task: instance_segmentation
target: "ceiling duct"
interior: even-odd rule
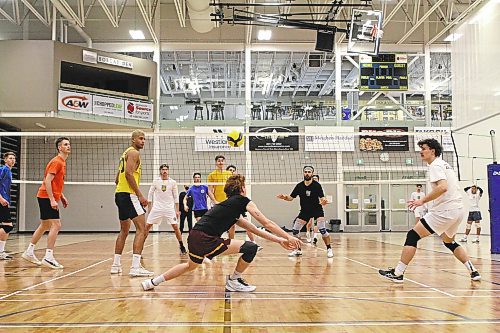
[[[188,0],[186,2],[191,25],[194,30],[199,33],[206,33],[211,31],[215,27],[215,23],[211,21],[211,17],[212,9],[210,5],[210,0]]]

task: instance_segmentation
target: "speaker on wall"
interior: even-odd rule
[[[316,44],[315,50],[319,51],[328,52],[333,52],[334,45],[334,41],[335,33],[332,31],[317,31],[317,35]]]

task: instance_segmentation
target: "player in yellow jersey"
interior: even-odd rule
[[[140,150],[144,148],[146,138],[144,132],[139,130],[134,130],[131,137],[132,142],[131,146],[125,150],[121,156],[118,170],[115,181],[116,185],[115,198],[115,202],[118,208],[120,224],[120,232],[116,241],[114,259],[111,269],[111,274],[118,274],[122,272],[121,261],[121,257],[125,243],[132,221],[135,225],[136,231],[133,244],[133,253],[132,264],[129,275],[132,276],[151,276],[155,273],[146,270],[140,263],[142,251],[147,234],[145,219],[145,211],[144,207],[148,206],[148,201],[141,192],[139,187],[142,169],[141,165]]]

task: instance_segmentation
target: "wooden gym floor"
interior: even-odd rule
[[[367,234],[333,234],[334,259],[327,259],[321,239],[318,248],[305,246],[303,258],[287,258],[287,252],[276,244],[260,240],[263,249],[243,277],[258,287],[254,293],[224,293],[225,276],[233,271],[238,256],[220,257],[211,265],[203,264],[197,271],[161,285],[154,291],[144,292],[140,286],[142,278],[128,278],[132,233],[129,238],[123,258],[124,274],[119,276],[109,275],[116,234],[60,234],[54,256],[66,267],[60,271],[36,267],[20,258],[30,239],[30,235],[12,235],[5,248],[15,256],[13,261],[0,261],[0,331],[17,332],[35,331],[40,332],[72,331],[83,332],[287,332],[450,332],[497,332],[500,321],[500,257],[489,254],[489,238],[482,236],[480,244],[465,245],[483,278],[482,282],[471,282],[465,267],[454,258],[435,236],[420,242],[416,258],[407,271],[403,286],[378,277],[377,269],[397,264],[405,233],[371,233]],[[187,258],[180,256],[173,234],[150,234],[144,250],[144,266],[158,274]],[[45,236],[39,243],[36,253],[40,260],[44,256]]]

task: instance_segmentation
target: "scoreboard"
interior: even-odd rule
[[[360,55],[360,81],[359,90],[364,91],[404,91],[408,90],[407,58],[407,54],[380,54],[377,56]]]

